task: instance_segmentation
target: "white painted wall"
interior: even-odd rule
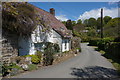
[[[70,40],[68,39],[63,39],[62,44],[62,52],[69,51],[70,49]]]
[[[69,39],[62,39],[61,35],[60,35],[55,31],[52,29],[48,32],[47,31],[47,35],[45,32],[42,32],[42,27],[38,25],[38,27],[32,32],[34,33],[32,33],[30,38],[25,39],[22,37],[19,38],[19,47],[20,47],[19,51],[20,55],[28,55],[29,54],[30,55],[35,54],[36,50],[35,45],[35,43],[39,43],[38,44],[44,41],[46,42],[57,43],[59,45],[60,49],[60,51],[64,52],[65,51],[69,51],[70,49],[70,43]],[[65,44],[66,44],[66,48],[65,49]],[[67,43],[65,43],[66,41]]]
[[[59,35],[56,31],[55,32],[52,28],[51,31],[47,36],[47,42],[56,43],[59,45],[60,49],[61,52],[62,50],[62,39],[61,35]]]

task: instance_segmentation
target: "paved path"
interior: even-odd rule
[[[103,78],[117,77],[116,71],[115,70],[111,63],[106,59],[102,56],[101,55],[99,52],[93,50],[95,49],[91,48],[93,47],[87,46],[87,43],[83,43],[81,44],[82,50],[82,52],[78,55],[77,56],[70,59],[64,62],[54,65],[43,68],[35,71],[19,75],[20,76],[15,76],[18,78],[79,78],[77,77],[82,78],[101,78],[105,77]]]

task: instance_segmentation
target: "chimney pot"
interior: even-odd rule
[[[50,8],[50,13],[55,16],[55,9],[54,8]]]

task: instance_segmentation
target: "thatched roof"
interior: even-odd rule
[[[47,28],[52,28],[58,32],[64,37],[70,37],[70,36],[69,32],[65,26],[65,25],[55,18],[55,16],[54,16],[48,12],[39,8],[36,7],[28,3],[23,3],[23,2],[21,3],[15,2],[13,3],[3,3],[3,16],[2,14],[3,18],[3,28],[5,28],[9,30],[13,31],[19,34],[26,35],[31,34],[31,32],[35,29],[37,25],[42,25]]]

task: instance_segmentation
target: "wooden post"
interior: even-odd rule
[[[101,38],[103,38],[103,9],[101,9]]]

